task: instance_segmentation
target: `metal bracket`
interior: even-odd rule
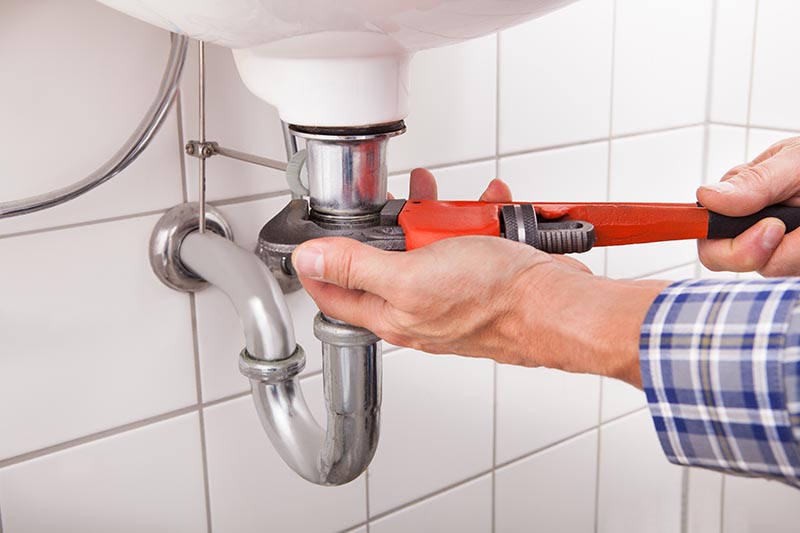
[[[186,154],[204,160],[217,155],[281,171],[286,171],[287,167],[287,163],[235,150],[220,146],[217,142],[209,141],[203,142],[195,140],[189,140],[185,146],[185,150]]]

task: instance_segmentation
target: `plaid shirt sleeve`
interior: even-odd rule
[[[712,468],[734,473],[775,478],[800,487],[800,278],[750,281],[687,281],[674,284],[662,292],[653,303],[642,327],[640,342],[641,372],[649,406],[660,441],[667,456],[674,463]]]

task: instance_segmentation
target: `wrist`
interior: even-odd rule
[[[582,272],[562,271],[547,283],[531,289],[539,292],[539,301],[551,302],[548,308],[533,309],[532,326],[529,330],[532,334],[530,345],[535,353],[530,354],[531,364],[547,366],[570,372],[595,374],[622,380],[638,388],[642,387],[639,359],[640,331],[647,313],[656,297],[670,283],[663,281],[620,281],[588,275]]]

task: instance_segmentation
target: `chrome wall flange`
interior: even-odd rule
[[[208,286],[207,282],[195,274],[183,264],[180,258],[180,247],[185,237],[194,231],[199,230],[200,212],[199,202],[192,202],[178,205],[168,210],[157,223],[151,235],[149,247],[149,256],[151,267],[158,279],[171,288],[183,292],[193,292],[201,290]],[[233,232],[221,212],[207,204],[206,209],[206,230],[233,241]]]

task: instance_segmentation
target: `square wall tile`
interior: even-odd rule
[[[686,472],[689,477],[688,493],[685,511],[687,515],[687,533],[721,532],[721,525],[722,487],[723,475],[714,471],[697,468],[689,468]]]
[[[622,531],[650,531],[679,532],[681,525],[681,508],[682,468],[668,462],[659,443],[649,412],[643,411],[602,426],[601,431],[598,512],[597,532],[602,533],[614,533]]]
[[[800,4],[793,0],[766,0],[758,3],[758,8],[752,91],[752,105],[749,124],[765,127],[800,130],[800,110],[796,104],[796,96],[800,87],[800,71],[786,66],[795,64],[796,58],[795,52],[800,46],[800,35],[796,30],[795,22],[800,16]]]
[[[610,201],[621,202],[677,202],[692,203],[695,199],[696,188],[702,183],[704,143],[704,127],[695,127],[666,132],[614,140],[611,149]],[[696,259],[696,246],[692,240],[613,247],[608,248],[608,275],[612,277],[637,277],[650,274],[688,263]]]
[[[212,531],[246,533],[250,532],[277,531],[284,533],[331,533],[355,526],[366,521],[366,498],[365,475],[340,487],[321,487],[305,481],[287,466],[274,449],[259,421],[250,395],[205,409],[205,424],[212,527]],[[322,379],[319,375],[301,381],[305,397],[317,420],[324,420]]]
[[[497,371],[496,414],[497,418],[496,459],[497,464],[502,464],[575,435],[598,424],[600,383],[600,377],[588,375],[570,374],[551,369],[537,368],[533,369],[499,364]]]
[[[748,113],[750,93],[751,69],[753,57],[753,41],[757,0],[727,0],[715,3],[715,37],[713,46],[712,81],[710,117],[712,121],[746,125],[748,121]]]
[[[732,168],[741,164],[747,160],[747,128],[710,125],[708,132],[708,149],[705,179],[705,183],[716,183]]]
[[[750,161],[755,159],[773,145],[783,140],[799,136],[797,132],[777,130],[754,129],[749,130],[748,144],[747,149],[747,160]]]
[[[281,122],[276,109],[258,98],[246,88],[240,78],[230,49],[209,44],[205,45],[206,75],[206,140],[217,142],[224,147],[282,161],[286,159]],[[279,171],[219,156],[207,160],[206,180],[207,196],[210,201],[288,190],[284,173]],[[198,63],[196,42],[192,40],[182,80],[183,134],[185,141],[198,139]],[[196,201],[198,197],[198,158],[186,155],[187,187],[190,200]]]
[[[169,33],[91,1],[63,2],[52,0],[37,2],[10,0],[0,4],[0,61],[4,66],[3,82],[0,86],[0,114],[4,127],[0,129],[0,156],[3,162],[3,178],[0,182],[0,198],[5,201],[41,194],[73,184],[93,172],[115,154],[140,122],[157,91],[169,51]],[[78,199],[46,211],[0,220],[0,235],[162,209],[181,202],[180,146],[174,109],[142,156],[118,176]]]
[[[613,135],[618,135],[705,122],[706,112],[712,4],[712,0],[618,0],[616,14],[613,113]]]
[[[486,533],[492,531],[492,476],[485,476],[385,517],[370,524],[370,533],[390,533],[433,532]]]
[[[496,64],[497,36],[489,36],[445,47],[418,52],[412,59],[410,73],[410,111],[406,121],[408,132],[391,140],[388,146],[388,164],[391,172],[410,170],[416,167],[457,163],[493,156],[496,151]]]
[[[602,402],[601,419],[603,423],[646,407],[647,403],[646,397],[643,391],[625,382],[619,380],[603,377],[602,380]]]
[[[0,337],[3,341],[0,356],[0,426],[4,430],[0,443],[0,458],[7,458],[194,404],[197,399],[189,297],[164,286],[151,271],[147,254],[149,238],[158,217],[151,216],[4,239],[0,239],[0,295]]]
[[[67,533],[142,532],[190,532],[203,533],[207,531],[199,425],[197,413],[182,416],[84,444],[42,457],[26,461],[0,470],[0,504],[5,531],[16,533],[55,531]]]
[[[493,361],[427,354],[410,350],[400,350],[384,357],[384,375],[381,441],[369,471],[370,513],[377,515],[491,469],[492,465]]]
[[[725,479],[724,486],[723,521],[725,533],[747,533],[757,531],[768,531],[772,533],[787,533],[796,531],[800,518],[800,491],[779,482],[762,479],[733,476],[727,475]]]
[[[517,152],[540,147],[561,145],[608,136],[610,119],[613,25],[613,0],[585,0],[568,6],[552,14],[505,31],[500,34],[499,97],[499,147],[501,153]]]
[[[568,533],[593,531],[595,523],[595,504],[597,465],[597,431],[593,431],[499,470],[496,474],[496,494],[495,499],[496,533],[520,533],[534,531],[561,532]]]
[[[441,168],[432,171],[437,180],[439,197],[440,200],[478,200],[490,181],[496,177],[496,165],[494,160]],[[409,199],[409,173],[407,172],[389,177],[389,191],[397,198]]]
[[[601,142],[566,148],[501,158],[499,162],[499,176],[508,183],[518,201],[543,202],[588,202],[605,201],[607,197],[608,179],[608,142]]]
[[[249,382],[238,371],[239,354],[245,345],[244,332],[238,316],[225,294],[215,287],[210,287],[196,294],[197,325],[203,401],[210,401],[249,390]],[[247,250],[254,250],[262,226],[283,208],[289,201],[288,195],[225,206],[219,208],[230,224],[237,243]],[[321,370],[321,351],[319,342],[313,334],[313,320],[318,308],[302,288],[300,290],[285,296],[292,316],[296,339],[306,352],[307,362],[305,373]]]

